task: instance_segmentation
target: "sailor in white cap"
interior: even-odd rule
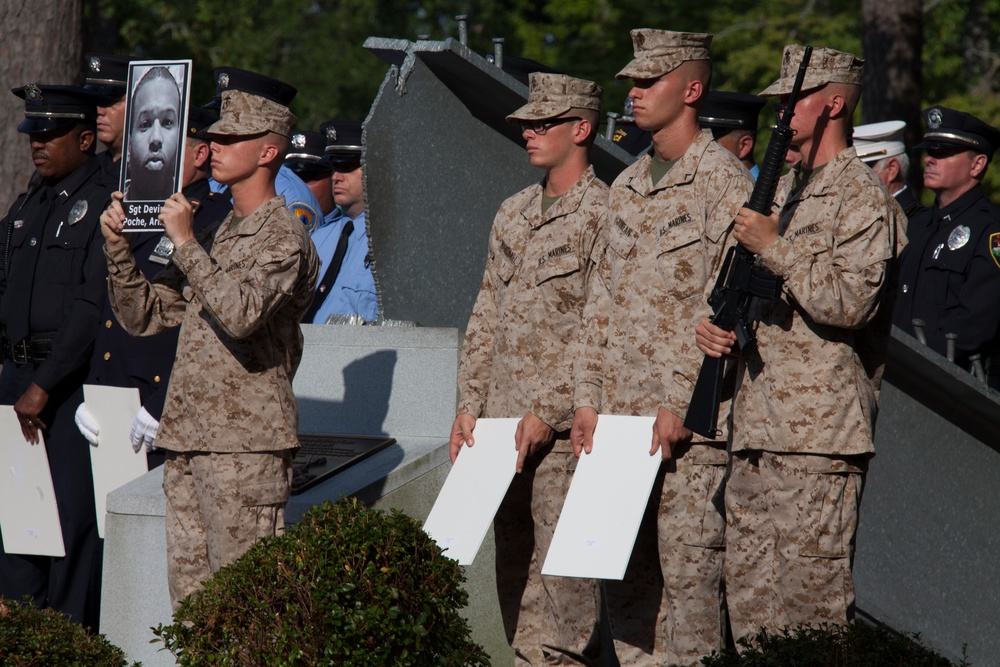
[[[910,162],[903,139],[906,123],[898,119],[856,126],[853,132],[854,145],[859,158],[873,169],[899,203],[908,219],[923,208],[913,191],[907,185]]]

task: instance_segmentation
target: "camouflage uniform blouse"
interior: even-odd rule
[[[703,359],[694,342],[694,326],[701,317],[712,314],[707,302],[728,245],[735,215],[749,198],[753,179],[736,157],[713,141],[710,130],[702,130],[690,147],[654,187],[650,181],[651,156],[647,154],[621,173],[612,186],[609,198],[609,217],[598,252],[603,255],[591,281],[592,297],[585,316],[586,348],[580,360],[576,397],[578,406],[589,406],[607,414],[655,416],[660,405],[683,418]],[[728,404],[720,409],[720,423],[728,416]]]
[[[489,242],[489,254],[482,284],[467,329],[458,376],[461,393],[459,412],[479,417],[520,417],[530,411],[558,432],[569,428],[573,415],[573,393],[572,370],[585,300],[590,255],[605,217],[608,187],[597,178],[592,167],[542,215],[542,185],[533,185],[504,201],[495,218]]]
[[[776,205],[781,207],[780,226],[782,233],[761,255],[763,265],[783,277],[782,295],[774,302],[758,304],[755,314],[760,317],[757,338],[762,369],[755,375],[741,368],[734,410],[733,450],[760,449],[774,452],[851,455],[872,452],[877,389],[872,370],[881,366],[882,359],[866,359],[862,353],[885,348],[862,340],[869,338],[894,252],[897,207],[877,176],[848,147],[825,165],[799,193],[789,195],[794,173],[786,175],[779,185]]]
[[[291,382],[301,357],[303,344],[299,321],[311,302],[320,264],[304,226],[285,208],[283,197],[274,197],[230,230],[231,213],[213,232],[214,240],[208,253],[194,240],[177,247],[171,266],[149,281],[138,271],[129,248],[105,248],[109,267],[109,294],[115,315],[131,335],[150,335],[172,326],[181,326],[177,354],[156,445],[175,451],[247,452],[280,450],[297,447],[297,409]]]

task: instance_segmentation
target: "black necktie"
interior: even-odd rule
[[[343,228],[331,261],[315,293],[313,302],[303,318],[302,322],[311,323],[330,292],[335,281],[340,271],[347,249],[349,237],[354,231],[353,221],[348,220]]]

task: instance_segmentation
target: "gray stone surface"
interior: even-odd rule
[[[365,125],[365,181],[369,230],[382,314],[387,318],[418,321],[424,325],[465,328],[482,278],[489,232],[496,209],[504,199],[541,178],[541,172],[531,167],[525,155],[520,130],[503,119],[527,99],[527,87],[455,40],[410,42],[370,37],[364,46],[391,65]],[[600,136],[592,153],[599,176],[610,182],[634,157]]]
[[[144,667],[170,667],[176,664],[171,654],[161,650],[162,643],[150,644],[155,637],[149,628],[173,622],[166,579],[166,543],[164,523],[165,502],[162,491],[162,468],[157,468],[140,478],[109,494],[103,569],[100,628],[111,643],[123,649],[131,661],[141,661]]]
[[[293,384],[300,409],[299,432],[330,432],[359,435],[388,435],[400,439],[404,437],[448,437],[457,402],[455,379],[461,338],[457,330],[419,327],[384,327],[337,325],[304,325],[305,350]],[[441,375],[435,378],[428,378],[430,370]]]
[[[897,330],[892,344],[876,434],[876,455],[871,463],[862,503],[854,574],[859,612],[897,629],[920,634],[924,641],[954,661],[961,657],[963,644],[968,644],[968,657],[974,665],[996,665],[1000,649],[1000,502],[997,486],[1000,479],[1000,407],[998,395]]]

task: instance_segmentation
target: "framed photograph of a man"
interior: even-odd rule
[[[163,231],[158,215],[163,202],[180,189],[183,165],[183,150],[190,85],[191,60],[176,60],[172,61],[132,61],[129,66],[128,87],[126,98],[126,117],[120,188],[123,193],[126,216],[124,231]]]

